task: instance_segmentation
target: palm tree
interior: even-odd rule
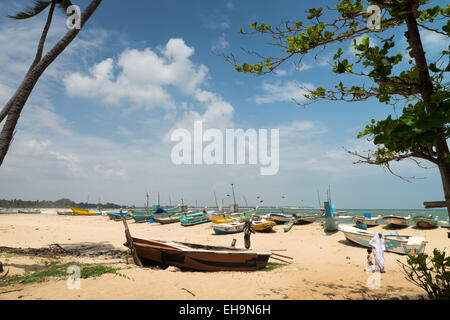
[[[75,38],[97,8],[103,0],[93,0],[81,15],[81,28],[70,29],[54,46],[44,57],[43,54],[43,49],[52,20],[55,9],[57,7],[61,8],[66,15],[68,9],[72,4],[70,0],[53,0],[49,1],[33,0],[33,4],[10,18],[19,20],[31,18],[41,13],[50,6],[48,16],[37,49],[35,58],[31,65],[20,86],[15,93],[0,112],[0,124],[6,118],[2,131],[0,133],[0,166],[1,166],[14,136],[16,126],[22,110],[39,78],[47,68],[65,49]]]

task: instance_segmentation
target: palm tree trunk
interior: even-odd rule
[[[41,59],[42,57],[44,45],[48,34],[49,29],[51,24],[54,11],[56,4],[57,3],[53,1],[51,5],[46,23],[41,36],[36,54],[35,58],[28,71],[27,74],[32,70]],[[16,97],[16,95],[14,95],[8,102],[4,107],[0,113],[0,123],[2,123],[9,111]]]
[[[428,66],[422,44],[420,34],[418,28],[416,19],[413,12],[408,12],[405,17],[409,36],[408,41],[411,47],[412,52],[419,74],[421,92],[421,96],[425,104],[427,113],[429,114],[437,110],[437,105],[432,100],[432,96],[434,92],[434,87],[429,75]],[[435,146],[440,173],[443,186],[444,194],[449,217],[450,219],[450,164],[446,161],[449,154],[449,149],[445,137],[443,128],[438,128],[436,134]]]
[[[39,78],[50,64],[54,61],[75,38],[77,36],[81,29],[72,29],[66,33],[64,37],[32,68],[28,72],[12,99],[11,105],[3,128],[0,134],[0,166],[1,166],[10,146],[14,132],[16,126],[22,110]],[[81,28],[82,28],[103,0],[93,0],[81,15]]]

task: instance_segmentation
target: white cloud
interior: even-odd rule
[[[448,49],[449,43],[448,37],[445,36],[431,31],[425,30],[424,30],[420,32],[425,51],[429,51],[431,53],[439,53],[443,50],[444,50]]]
[[[185,94],[192,95],[199,86],[208,78],[208,68],[203,65],[196,65],[189,59],[194,53],[194,49],[186,45],[183,39],[170,39],[164,47],[160,49],[161,55],[148,48],[144,50],[128,49],[121,54],[116,64],[112,58],[106,59],[91,68],[88,75],[77,73],[71,74],[64,79],[67,94],[74,97],[99,98],[105,103],[118,104],[124,99],[131,101],[134,105],[149,108],[174,108],[175,104],[166,87],[174,87]],[[119,69],[116,76],[115,69]]]
[[[292,101],[293,99],[297,101],[301,101],[305,99],[304,94],[308,93],[305,88],[309,89],[313,89],[313,85],[305,83],[301,84],[293,81],[277,81],[271,83],[267,81],[263,81],[262,85],[262,89],[264,93],[255,97],[254,97],[249,100],[258,104],[262,104],[269,103],[285,101]]]
[[[219,37],[219,38],[213,41],[212,46],[212,50],[221,50],[225,49],[229,47],[229,43],[226,39],[225,33],[222,33]]]

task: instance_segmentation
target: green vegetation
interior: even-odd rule
[[[445,255],[445,251],[441,252],[437,249],[433,249],[433,255],[430,259],[427,254],[422,253],[415,256],[409,255],[407,261],[407,265],[399,261],[400,264],[406,276],[406,279],[426,291],[430,299],[445,300],[450,300],[450,270],[448,269],[450,266],[450,257]]]
[[[70,206],[80,208],[97,208],[99,205],[104,208],[119,209],[127,206],[125,205],[119,205],[112,203],[98,204],[88,203],[77,203],[69,199],[64,198],[54,201],[49,201],[45,200],[41,201],[29,201],[17,199],[7,200],[0,200],[0,208],[66,208]]]
[[[278,263],[268,262],[266,267],[265,268],[260,270],[260,271],[264,271],[265,272],[270,271],[286,266],[286,264],[280,263]]]
[[[28,284],[45,282],[51,279],[67,279],[71,273],[67,271],[70,266],[76,266],[80,268],[80,278],[84,279],[89,278],[98,277],[104,274],[113,274],[126,277],[117,272],[119,269],[113,267],[105,264],[82,264],[75,262],[69,262],[64,264],[52,262],[53,263],[48,263],[39,270],[28,272],[22,275],[18,275],[7,277],[0,279],[0,287],[2,287],[14,284]]]

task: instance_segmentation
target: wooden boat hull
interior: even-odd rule
[[[73,211],[74,215],[91,216],[97,215],[95,213],[90,211],[86,209],[81,209],[72,207],[68,207]]]
[[[205,246],[175,242],[156,241],[133,238],[133,242],[138,256],[144,264],[147,262],[154,263],[165,266],[174,266],[185,269],[204,271],[252,271],[265,268],[272,252],[268,251],[257,251],[233,248]]]
[[[375,226],[379,225],[381,218],[382,217],[368,218],[361,216],[355,216],[351,218],[354,224],[355,223],[360,222],[365,224],[368,226]]]
[[[293,226],[296,222],[296,221],[297,220],[294,219],[290,220],[291,221],[285,223],[284,228],[284,232],[286,232],[290,231]]]
[[[233,222],[231,223],[226,223],[214,224],[212,225],[213,229],[216,234],[229,234],[243,232],[244,227],[244,223],[238,222]]]
[[[426,243],[425,239],[421,237],[402,236],[396,235],[389,235],[385,233],[384,240],[385,238],[385,245],[386,251],[404,255],[411,254],[418,254],[424,252]],[[343,232],[347,240],[358,244],[362,246],[370,248],[371,246],[369,243],[375,234],[371,232],[359,229],[346,225],[339,226],[339,231]]]
[[[267,220],[275,222],[277,224],[285,224],[285,223],[290,221],[291,217],[283,214],[271,214],[267,216],[266,217]]]
[[[427,217],[414,217],[414,222],[418,228],[426,229],[435,228],[438,226],[438,220],[437,218]]]
[[[387,224],[385,225],[391,226],[404,227],[409,225],[410,218],[409,217],[393,216],[385,216],[384,218],[383,216],[383,221]]]
[[[231,223],[232,222],[237,221],[233,219],[223,216],[219,216],[212,214],[214,215],[208,215],[208,217],[213,224]]]
[[[42,212],[39,210],[18,210],[18,213],[23,214],[39,214]]]

